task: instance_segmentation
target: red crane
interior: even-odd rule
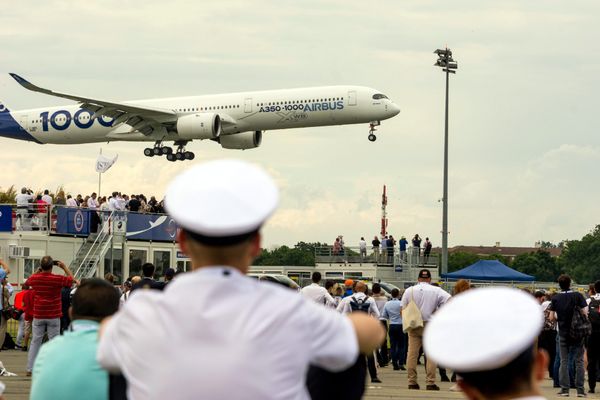
[[[387,236],[387,228],[388,224],[386,208],[387,204],[387,202],[386,185],[383,186],[382,203],[382,207],[381,228],[381,235],[382,239],[386,234]]]

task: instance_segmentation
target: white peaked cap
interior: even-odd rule
[[[529,347],[533,345],[543,326],[543,313],[540,305],[533,296],[521,290],[501,287],[471,289],[452,298],[433,315],[424,332],[424,349],[427,356],[437,363],[453,370],[464,373],[497,369],[506,365],[515,359]]]
[[[168,187],[165,196],[165,208],[178,225],[187,230],[203,236],[220,238],[250,233],[258,229],[276,209],[279,197],[277,186],[269,174],[261,168],[244,161],[229,159],[224,159],[197,164],[177,176]]]

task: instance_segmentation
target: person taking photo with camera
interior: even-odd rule
[[[44,256],[40,262],[41,271],[34,274],[29,277],[26,284],[34,289],[34,301],[32,331],[32,339],[28,354],[27,371],[27,376],[31,376],[31,372],[45,333],[47,333],[49,341],[60,334],[60,319],[62,315],[61,304],[61,289],[64,287],[70,287],[76,282],[70,269],[61,261],[55,261],[49,256]],[[65,275],[60,275],[52,273],[54,265],[63,270]]]

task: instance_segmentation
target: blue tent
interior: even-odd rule
[[[524,274],[513,269],[496,260],[481,260],[459,271],[451,272],[453,273],[442,274],[442,278],[455,280],[459,279],[463,279],[487,281],[534,281],[535,277],[530,275]]]

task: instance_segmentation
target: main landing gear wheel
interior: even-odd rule
[[[185,145],[189,142],[187,141],[176,141],[174,144],[178,146],[176,152],[167,155],[167,159],[170,161],[176,161],[192,160],[196,157],[195,156],[193,152],[187,151],[185,149]]]
[[[371,132],[368,136],[368,140],[372,142],[375,142],[376,140],[376,135],[372,133]]]
[[[173,149],[171,148],[166,146],[162,146],[162,141],[156,141],[153,148],[148,148],[144,149],[144,155],[148,157],[159,156],[168,155],[173,153]]]

